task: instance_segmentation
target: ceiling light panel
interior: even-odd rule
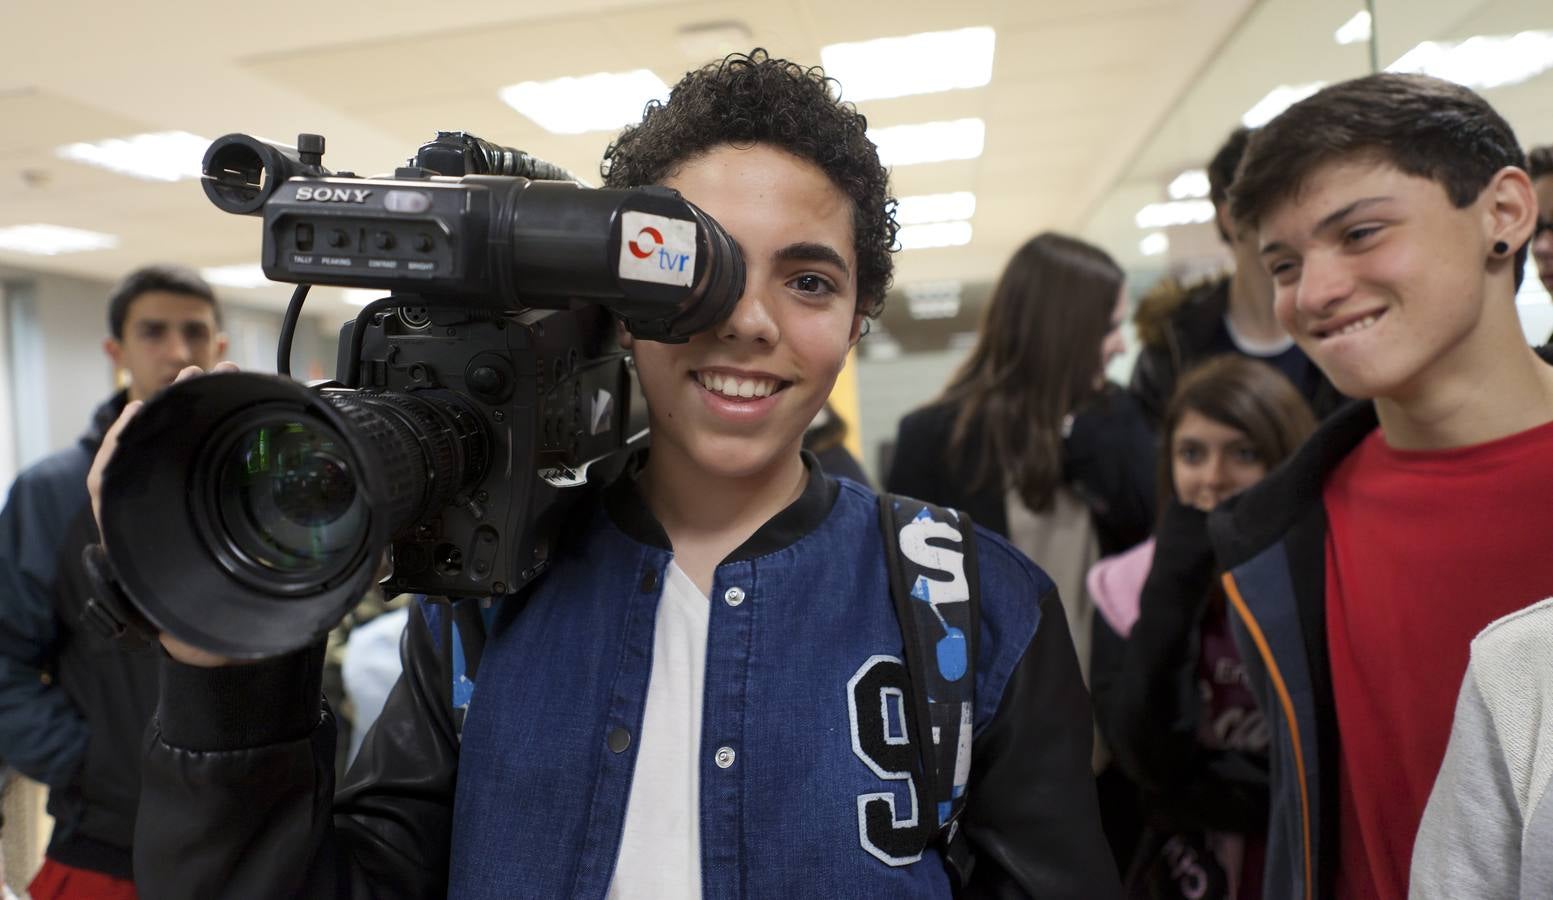
[[[953,192],[949,193],[911,196],[899,198],[896,215],[897,222],[902,226],[969,219],[975,214],[976,202],[975,194],[971,192]]]
[[[115,248],[120,240],[113,235],[68,227],[46,224],[28,224],[0,228],[0,250],[33,255],[48,256]]]
[[[1170,182],[1167,189],[1169,197],[1174,200],[1194,199],[1208,197],[1211,191],[1211,187],[1207,171],[1200,169],[1196,169],[1183,172]]]
[[[594,131],[612,131],[640,121],[646,104],[652,100],[667,101],[669,87],[650,70],[639,69],[620,73],[599,73],[578,77],[566,77],[543,82],[528,81],[503,88],[498,93],[504,102],[549,132],[559,134],[579,134]]]
[[[971,242],[973,231],[971,223],[966,221],[957,221],[903,226],[897,233],[897,240],[902,250],[909,250],[962,246]]]
[[[58,157],[96,166],[147,180],[170,182],[200,178],[203,156],[212,141],[183,131],[137,134],[126,138],[114,138],[92,143],[75,143],[62,146],[55,150]]]
[[[959,313],[962,303],[962,286],[959,281],[952,280],[912,284],[905,287],[904,292],[906,296],[908,313],[914,320],[925,320],[955,318]]]
[[[1168,253],[1170,245],[1168,235],[1160,230],[1150,233],[1140,240],[1139,247],[1140,253],[1146,257],[1160,256]]]
[[[1511,85],[1526,81],[1553,68],[1553,31],[1526,31],[1506,36],[1474,36],[1460,42],[1424,42],[1417,45],[1388,67],[1386,71],[1426,74],[1479,90]]]
[[[1216,215],[1211,201],[1198,199],[1155,203],[1144,206],[1135,216],[1135,223],[1139,228],[1154,229],[1193,224],[1200,224],[1212,221]]]
[[[985,143],[985,122],[979,118],[967,118],[957,120],[933,122],[869,129],[868,136],[878,148],[881,163],[886,166],[902,166],[934,162],[974,159],[981,156]]]
[[[949,31],[931,32],[858,42],[832,44],[821,48],[821,62],[826,74],[838,80],[842,87],[843,99],[854,102],[932,93],[985,86],[991,81],[996,32],[991,27],[973,27]]]
[[[1242,124],[1249,128],[1258,128],[1270,122],[1290,106],[1312,95],[1325,86],[1326,82],[1314,82],[1300,85],[1280,85],[1272,90],[1248,110],[1242,117]]]
[[[1372,16],[1367,10],[1361,10],[1336,30],[1333,37],[1339,45],[1347,45],[1369,41],[1372,35]]]

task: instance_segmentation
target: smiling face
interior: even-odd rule
[[[1510,297],[1487,299],[1490,292],[1486,266],[1496,234],[1491,188],[1466,208],[1455,208],[1442,185],[1363,158],[1335,162],[1317,170],[1292,198],[1273,208],[1259,223],[1263,263],[1275,281],[1275,311],[1281,324],[1342,393],[1359,398],[1402,397],[1426,384],[1432,372],[1463,371],[1475,360],[1498,351],[1491,329],[1482,327],[1486,316],[1515,314]]]
[[[1553,295],[1553,175],[1545,175],[1534,180],[1533,185],[1538,203],[1537,229],[1531,248],[1538,275],[1543,285],[1549,293]]]
[[[1208,512],[1224,500],[1250,487],[1267,474],[1267,465],[1259,456],[1251,439],[1245,432],[1209,418],[1194,410],[1189,409],[1184,412],[1171,436],[1170,446],[1172,479],[1179,503]]]
[[[624,338],[633,351],[650,416],[655,464],[668,456],[714,478],[769,477],[796,463],[803,432],[826,400],[860,331],[862,318],[857,312],[856,269],[851,201],[815,165],[767,144],[744,147],[722,145],[684,164],[664,182],[718,221],[740,245],[746,269],[744,293],[729,319],[679,345]]]

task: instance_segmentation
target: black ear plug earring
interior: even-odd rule
[[[1497,255],[1503,255],[1507,254],[1509,250],[1509,246],[1507,242],[1500,240],[1493,245],[1493,252]]]

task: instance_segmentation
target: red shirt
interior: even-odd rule
[[[1472,638],[1491,621],[1553,595],[1553,565],[1549,564],[1548,510],[1553,499],[1553,423],[1484,444],[1441,451],[1398,451],[1387,446],[1377,428],[1328,477],[1322,493],[1329,524],[1326,552],[1326,633],[1340,741],[1338,898],[1406,898],[1410,861],[1417,828],[1446,747]]]

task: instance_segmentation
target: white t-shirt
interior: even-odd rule
[[[608,895],[609,900],[636,900],[640,898],[700,898],[702,891],[699,840],[699,789],[704,678],[710,601],[675,563],[670,562],[656,615],[652,665],[641,733],[631,738],[639,742],[618,860]]]

